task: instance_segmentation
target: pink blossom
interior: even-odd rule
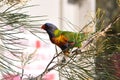
[[[40,48],[41,46],[40,41],[38,39],[36,42],[36,48]]]
[[[7,74],[8,75],[4,75],[3,78],[5,80],[21,80],[19,75]]]
[[[44,80],[55,80],[55,74],[51,73],[49,73],[45,75],[43,79]]]

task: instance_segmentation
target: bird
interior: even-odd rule
[[[46,31],[49,36],[50,41],[54,44],[58,46],[63,52],[65,56],[69,56],[70,53],[69,50],[75,47],[81,47],[82,44],[81,43],[87,38],[85,36],[87,35],[84,33],[80,33],[68,31],[64,31],[57,28],[57,26],[51,23],[46,23],[42,25],[41,28],[42,29]]]

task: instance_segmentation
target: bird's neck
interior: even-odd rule
[[[48,34],[50,38],[51,38],[55,37],[54,33],[51,31],[47,31]]]
[[[50,38],[56,37],[55,36],[54,31],[56,30],[47,30],[47,32]]]
[[[57,36],[61,35],[60,34],[60,30],[58,29],[54,31],[54,35]]]

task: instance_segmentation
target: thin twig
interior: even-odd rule
[[[53,57],[46,67],[45,69],[41,74],[34,78],[36,80],[42,80],[42,79],[44,75],[52,70],[58,66],[60,64],[56,64],[50,68],[49,67],[54,60],[61,54],[64,52],[60,52],[60,53]]]

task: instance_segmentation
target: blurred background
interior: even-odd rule
[[[69,27],[70,23],[70,22],[75,25],[81,29],[84,25],[91,21],[92,17],[93,18],[95,14],[95,8],[96,10],[95,6],[96,2],[95,0],[54,0],[50,1],[46,0],[38,0],[32,1],[32,0],[28,3],[31,4],[36,4],[41,5],[37,7],[33,7],[30,11],[29,13],[31,14],[38,15],[46,15],[48,16],[48,20],[45,22],[50,22],[58,26],[59,28],[64,29],[71,30],[70,25]],[[76,30],[79,31],[79,30],[80,29]],[[75,30],[74,27],[73,29]]]

